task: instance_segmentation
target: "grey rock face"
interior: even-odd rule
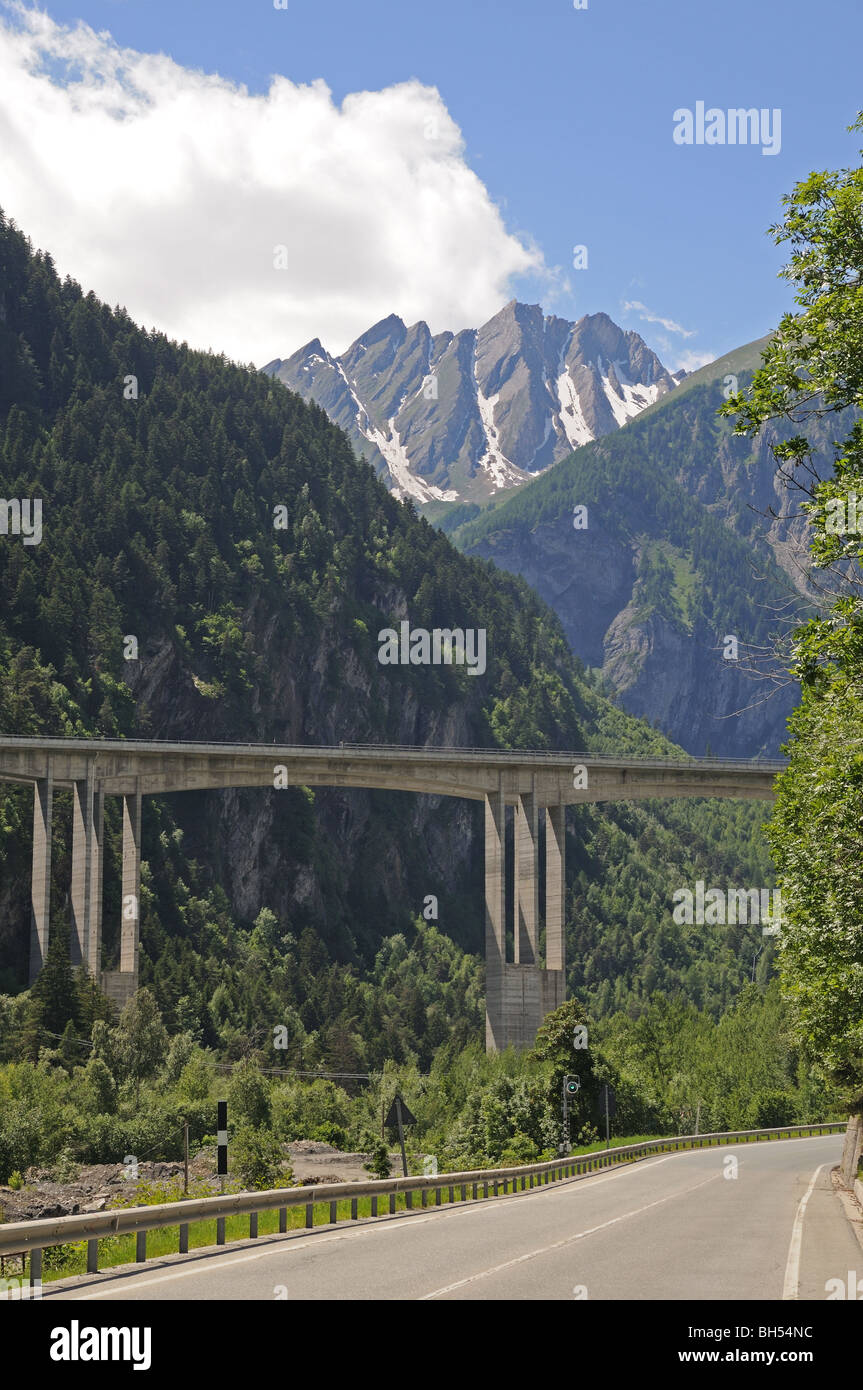
[[[331,356],[317,338],[287,359],[270,361],[262,370],[307,399],[313,399],[347,432],[355,449],[370,459],[397,496],[419,500],[481,500],[537,475],[584,443],[615,430],[678,384],[637,333],[623,331],[604,313],[585,316],[576,323],[543,314],[540,306],[511,302],[479,329],[432,336],[425,322],[408,327],[394,314],[369,329],[339,358]]]

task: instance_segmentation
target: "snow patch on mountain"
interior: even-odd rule
[[[658,385],[644,383],[634,384],[628,377],[622,363],[618,361],[608,364],[613,370],[618,384],[616,388],[609,374],[602,371],[602,358],[600,357],[597,364],[604,393],[617,423],[621,427],[658,399],[662,392]]]
[[[486,449],[478,463],[478,468],[488,474],[494,490],[510,487],[524,479],[525,473],[504,456],[500,443],[499,432],[494,423],[494,408],[499,398],[499,393],[488,397],[483,394],[478,382],[476,382],[477,403],[487,445]]]
[[[401,500],[412,498],[421,502],[458,500],[458,492],[452,489],[444,490],[434,485],[426,483],[412,472],[410,460],[406,451],[400,440],[399,433],[395,425],[396,415],[388,419],[389,437],[369,422],[367,428],[362,431],[368,441],[376,446],[384,458],[394,485],[390,490]]]
[[[556,390],[560,407],[559,418],[568,442],[573,450],[584,444],[592,441],[594,436],[585,420],[577,390],[568,369],[564,369],[556,379]]]

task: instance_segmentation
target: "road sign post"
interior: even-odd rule
[[[404,1136],[404,1125],[409,1124],[416,1124],[416,1120],[399,1094],[397,1092],[385,1120],[385,1126],[397,1125],[398,1130],[404,1176],[408,1177],[408,1169]]]
[[[563,1136],[563,1147],[564,1153],[569,1153],[570,1144],[569,1105],[580,1089],[580,1078],[573,1074],[566,1074],[563,1079],[562,1090]]]

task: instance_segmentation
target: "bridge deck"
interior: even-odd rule
[[[774,778],[788,765],[782,760],[699,758],[640,758],[584,751],[505,750],[482,748],[434,748],[399,745],[353,744],[326,746],[256,743],[20,737],[1,735],[0,740],[0,780],[31,782],[46,776],[50,761],[55,785],[70,785],[91,773],[100,789],[108,794],[152,793],[222,788],[291,785],[366,787],[480,799],[500,789],[510,803],[532,791],[543,805],[641,797],[732,797],[772,799]]]

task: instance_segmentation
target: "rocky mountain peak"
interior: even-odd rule
[[[262,369],[308,399],[314,398],[350,436],[355,447],[375,464],[396,495],[422,501],[483,499],[537,475],[583,444],[620,428],[677,383],[638,333],[623,330],[604,312],[584,316],[576,322],[544,314],[541,306],[512,299],[479,328],[433,335],[422,320],[408,328],[396,313],[371,326],[339,357],[330,356],[317,338],[286,360],[277,359]]]

